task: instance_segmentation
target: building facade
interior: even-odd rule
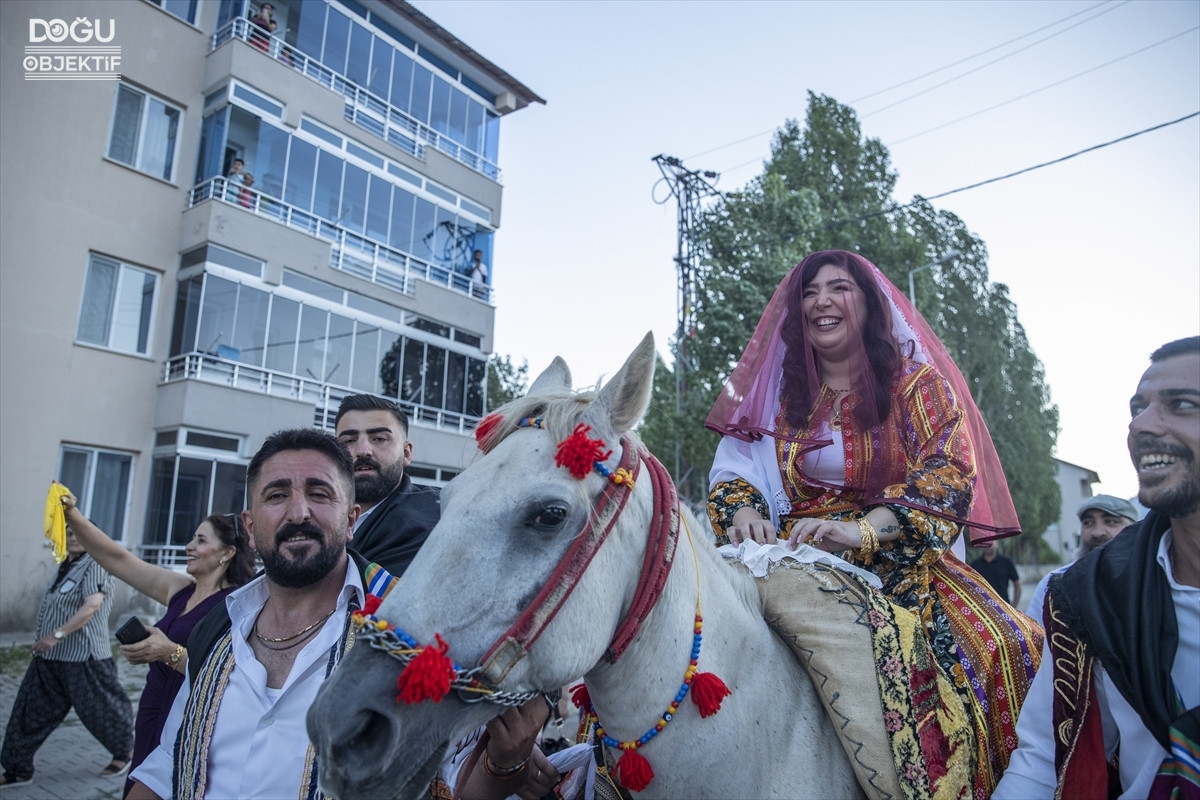
[[[258,0],[93,0],[52,4],[11,0],[0,4],[0,97],[0,443],[0,630],[31,630],[38,596],[56,569],[42,537],[44,500],[51,479],[61,480],[79,496],[82,510],[115,539],[152,560],[177,564],[183,546],[205,515],[243,508],[245,464],[268,434],[284,427],[329,426],[343,395],[363,391],[395,399],[412,417],[413,478],[435,484],[451,479],[472,452],[470,432],[484,411],[486,364],[493,336],[493,239],[500,222],[502,187],[497,159],[500,118],[542,98],[401,0],[271,0],[274,26],[262,26]],[[31,58],[69,54],[96,54],[95,68],[116,66],[117,76],[71,74],[72,62]],[[473,251],[481,251],[489,276],[471,278]]]

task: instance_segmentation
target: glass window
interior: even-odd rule
[[[317,381],[324,381],[324,356],[326,345],[326,335],[328,312],[306,305],[302,307],[296,374],[301,377]]]
[[[401,378],[399,390],[399,400],[411,404],[420,403],[422,395],[423,377],[422,373],[424,364],[425,346],[423,342],[405,339],[403,356],[401,364]]]
[[[435,209],[432,203],[421,198],[416,198],[413,231],[413,243],[411,252],[427,261],[432,261],[434,256],[435,241]]]
[[[360,86],[368,85],[369,79],[372,35],[368,29],[360,25],[354,24],[351,28],[350,43],[346,68],[346,77]]]
[[[291,137],[284,198],[285,202],[307,211],[312,210],[312,196],[317,155],[317,147],[295,137]]]
[[[300,303],[279,296],[272,299],[270,324],[268,332],[266,357],[264,366],[268,369],[292,375],[294,368]]]
[[[486,111],[484,148],[482,153],[486,159],[494,164],[498,162],[499,117],[490,111]]]
[[[366,170],[346,162],[344,169],[344,182],[341,201],[340,224],[357,233],[363,233],[366,204],[367,176]]]
[[[350,384],[354,389],[365,392],[376,393],[380,392],[379,348],[380,329],[358,321],[354,339],[353,364]]]
[[[414,62],[413,67],[413,80],[412,84],[410,114],[420,122],[429,124],[429,110],[432,74],[428,69]]]
[[[432,129],[443,134],[447,134],[449,130],[450,98],[451,91],[448,83],[440,77],[434,75],[432,97],[429,118],[429,124]]]
[[[196,182],[198,183],[223,174],[223,159],[228,118],[231,108],[227,107],[212,113],[205,118],[202,125],[200,151],[197,163]]]
[[[468,368],[468,376],[466,413],[480,418],[484,412],[484,399],[486,375],[486,362],[478,359],[469,359]]]
[[[259,366],[262,364],[266,335],[266,325],[270,300],[270,296],[267,292],[243,285],[238,287],[237,306],[231,344],[238,352],[232,355],[243,363]]]
[[[337,221],[341,215],[340,206],[343,161],[331,153],[321,150],[318,154],[318,162],[312,211],[330,221]]]
[[[448,133],[452,139],[462,144],[469,145],[467,133],[468,99],[465,94],[456,90],[451,93],[448,129]]]
[[[449,411],[460,413],[464,410],[465,390],[467,375],[467,359],[465,355],[453,352],[449,352],[448,356],[445,401],[445,408]]]
[[[324,44],[324,50],[321,60],[323,64],[339,74],[345,74],[346,55],[351,22],[349,18],[330,7],[328,15]]]
[[[58,479],[76,495],[80,511],[113,539],[119,541],[124,540],[133,458],[131,454],[96,448],[64,444],[61,449]]]
[[[146,540],[148,544],[169,544],[181,546],[188,542],[201,522],[211,514],[237,513],[245,507],[244,487],[246,468],[244,464],[175,455],[167,455],[154,460]]]
[[[395,49],[385,40],[377,36],[372,36],[372,53],[369,79],[366,87],[373,93],[380,97],[385,98],[389,96],[388,88],[392,72],[392,57]],[[396,58],[403,59],[404,55],[396,54]]]
[[[169,13],[189,23],[194,24],[195,22],[197,6],[197,0],[150,0],[150,2],[162,8]]]
[[[234,282],[210,275],[206,275],[204,281],[204,292],[201,308],[199,330],[196,345],[200,351],[212,355],[217,355],[219,346],[231,344],[238,286]]]
[[[483,153],[483,129],[484,109],[481,103],[468,99],[466,130],[464,144],[471,150],[477,153]]]
[[[173,179],[176,154],[176,138],[182,114],[181,110],[123,83],[118,83],[107,157],[146,173],[169,181]]]
[[[92,253],[89,260],[77,333],[77,341],[101,346],[128,353],[148,354],[158,280],[157,274]]]
[[[289,7],[289,28],[285,34],[285,40],[313,58],[320,58],[325,25],[326,5],[322,3],[311,3],[301,2],[293,4]]]
[[[392,247],[407,252],[413,252],[412,239],[414,206],[416,199],[412,194],[398,187],[392,187],[392,203],[390,233],[388,241]]]
[[[386,397],[395,398],[399,396],[399,378],[404,337],[400,336],[393,338],[393,334],[381,331],[380,347],[381,351],[386,350],[380,359],[379,375],[380,383],[380,394]]]
[[[350,376],[354,321],[350,318],[330,313],[327,340],[328,344],[327,348],[323,381],[340,386],[350,386]]]
[[[172,356],[194,351],[196,347],[196,335],[203,281],[203,276],[197,276],[180,282],[178,288],[170,352]]]
[[[422,404],[434,408],[443,408],[444,398],[443,394],[446,352],[443,348],[427,345],[426,350],[427,355],[424,367],[424,384],[422,398]]]
[[[380,242],[388,242],[388,229],[391,212],[391,185],[377,175],[371,175],[368,193],[366,223],[366,235]]]
[[[413,60],[401,53],[397,53],[393,51],[392,74],[389,98],[392,105],[404,112],[409,112],[413,66]]]

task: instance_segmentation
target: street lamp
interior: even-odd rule
[[[933,267],[962,255],[960,251],[956,250],[951,250],[940,259],[918,267],[908,272],[908,294],[913,307],[916,308],[915,296],[914,277],[916,273]]]

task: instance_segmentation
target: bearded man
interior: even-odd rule
[[[394,402],[371,395],[347,395],[341,402],[335,421],[336,437],[353,459],[355,499],[361,510],[354,532],[354,549],[366,558],[380,564],[397,578],[403,573],[440,517],[440,489],[414,483],[403,470],[412,460],[413,445],[408,439],[408,417]]]
[[[1200,798],[1197,767],[1200,757],[1200,547],[1200,336],[1173,341],[1156,350],[1130,402],[1131,419],[1127,443],[1139,479],[1139,502],[1151,510],[1146,517],[1051,580],[1045,614],[1046,644],[1041,667],[1025,700],[1016,729],[1019,745],[992,797],[1002,800],[1063,796],[1083,798]]]

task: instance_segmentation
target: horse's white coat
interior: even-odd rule
[[[683,510],[691,538],[681,529],[674,564],[659,601],[627,651],[615,665],[601,658],[636,589],[653,500],[649,479],[639,481],[617,525],[553,621],[500,687],[509,690],[551,690],[584,676],[603,726],[617,739],[634,739],[653,726],[677,693],[690,656],[698,570],[705,631],[698,669],[721,676],[731,690],[719,713],[702,720],[690,697],[664,731],[642,750],[656,776],[639,798],[860,797],[854,776],[805,672],[762,620],[759,598],[750,578],[724,565],[713,547],[711,529]],[[581,529],[605,481],[597,474],[580,481],[553,465],[556,443],[569,431],[585,402],[569,397],[570,375],[558,358],[516,405],[518,413],[548,402],[550,430],[517,430],[454,480],[444,493],[442,520],[378,613],[424,643],[441,632],[458,664],[474,665],[541,589],[577,531]],[[358,647],[322,690],[308,724],[321,761],[322,786],[345,797],[361,796],[410,781],[405,796],[415,796],[426,776],[413,773],[445,741],[455,741],[499,711],[486,704],[468,706],[452,698],[408,707],[391,702],[398,663]],[[608,466],[617,464],[620,433],[632,430],[647,407],[655,353],[649,335],[581,417],[615,451]],[[568,521],[557,530],[540,530],[529,521],[548,504],[568,509]]]

